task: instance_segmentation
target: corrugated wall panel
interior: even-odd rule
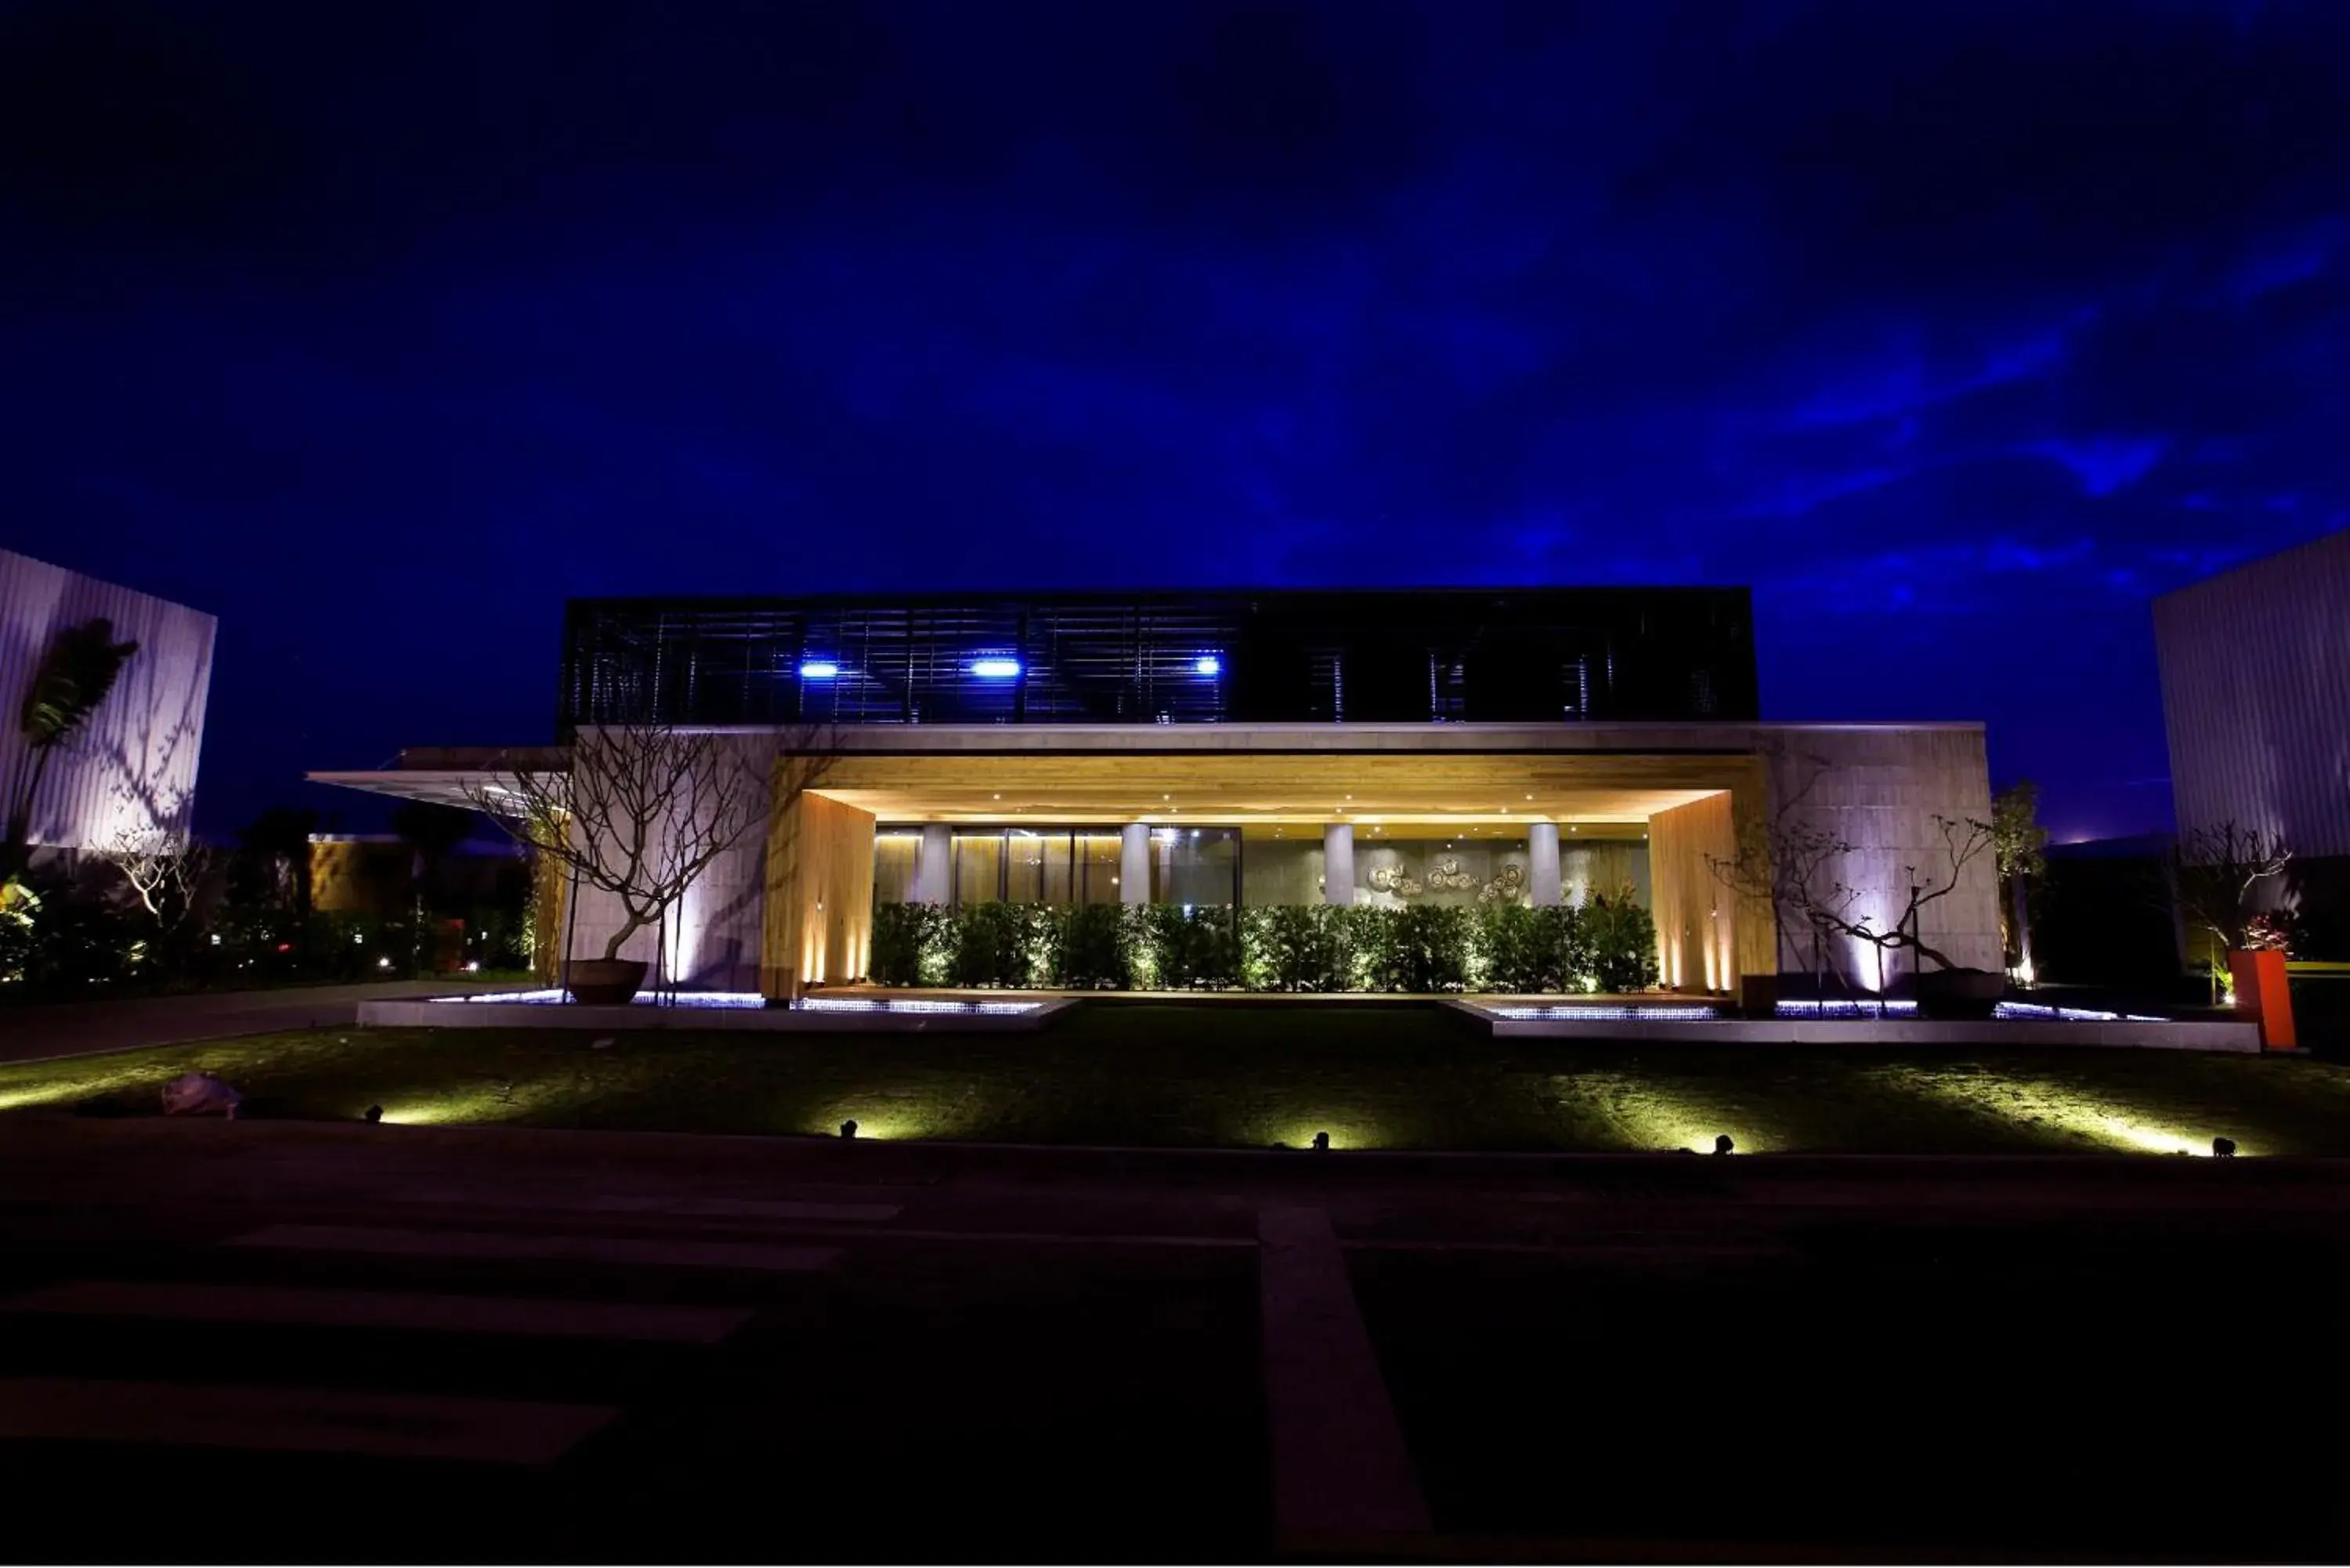
[[[27,758],[18,717],[34,672],[59,628],[100,616],[112,621],[115,638],[140,644],[105,704],[83,730],[56,752],[33,806],[31,839],[36,845],[75,848],[103,847],[121,837],[186,831],[197,778],[216,626],[215,618],[179,605],[0,549],[0,786],[12,797]]]
[[[2350,856],[2350,532],[2346,530],[2157,599],[2154,613],[2177,816],[2182,832],[2228,824],[2282,834],[2297,856]]]

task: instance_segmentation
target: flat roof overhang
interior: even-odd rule
[[[827,738],[837,754],[817,789],[889,823],[1033,821],[1060,824],[1408,822],[1471,825],[1549,820],[1564,823],[1632,823],[1715,793],[1759,782],[1761,747],[1811,732],[1980,731],[1980,724],[1767,724],[1726,723],[847,725]],[[467,787],[496,784],[510,750],[452,748],[406,751],[397,769],[309,774],[312,782],[465,806]],[[544,747],[529,754],[533,765],[547,765],[560,754]],[[753,737],[774,731],[745,727],[714,732]]]
[[[306,774],[307,782],[358,790],[404,800],[421,801],[469,809],[477,809],[466,792],[469,786],[477,787],[498,782],[507,776],[485,768],[477,770],[455,769],[395,769],[370,771],[323,771]]]
[[[1565,823],[1632,823],[1748,782],[1755,763],[1743,755],[1572,755],[1525,753],[1251,753],[1137,755],[1100,753],[844,755],[835,760],[816,788],[887,823],[1047,823],[1058,826],[1388,823],[1500,825],[1545,819]]]

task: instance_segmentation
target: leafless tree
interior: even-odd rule
[[[814,727],[749,737],[651,723],[583,729],[571,745],[566,766],[515,764],[493,769],[497,777],[465,787],[465,797],[518,840],[619,901],[623,917],[602,954],[609,961],[638,931],[656,926],[708,867],[752,830],[822,780],[832,752]]]
[[[2282,876],[2293,856],[2281,833],[2242,827],[2231,818],[2212,827],[2192,829],[2182,835],[2171,853],[2171,868],[2181,909],[2190,923],[2211,937],[2222,951],[2242,949],[2252,909],[2251,896],[2261,883]]]
[[[125,825],[107,842],[93,847],[95,857],[115,867],[161,934],[168,935],[184,923],[194,910],[202,883],[212,864],[212,853],[187,835],[189,792],[182,788],[161,794],[143,780],[130,785],[119,782],[114,792],[125,809],[144,821],[142,826]]]
[[[1977,819],[1955,819],[1937,815],[1934,818],[1945,846],[1946,866],[1939,874],[1921,877],[1918,867],[1905,867],[1909,883],[1908,901],[1889,929],[1877,930],[1866,916],[1856,922],[1839,915],[1831,921],[1833,930],[1872,945],[1877,951],[1880,971],[1879,995],[1883,994],[1882,968],[1886,956],[1907,948],[1919,960],[1930,960],[1938,969],[1951,970],[1961,967],[1922,938],[1922,917],[1927,907],[1951,894],[1960,883],[1969,864],[1992,848],[1996,833],[1991,824]]]
[[[1808,755],[1798,759],[1801,781],[1777,802],[1769,816],[1750,821],[1742,826],[1731,856],[1706,857],[1715,879],[1742,899],[1768,904],[1774,928],[1773,965],[1787,950],[1804,951],[1803,946],[1789,940],[1797,928],[1806,934],[1814,992],[1824,988],[1827,967],[1825,937],[1852,901],[1853,894],[1828,874],[1856,846],[1805,815],[1804,804],[1827,765],[1823,759]],[[1769,753],[1776,762],[1787,760],[1783,748]]]
[[[118,869],[160,931],[169,933],[185,921],[194,908],[200,888],[212,861],[210,852],[203,846],[157,831],[142,833],[124,832],[95,853]]]

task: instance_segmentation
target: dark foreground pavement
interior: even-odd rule
[[[2345,1389],[2328,1332],[2350,1242],[2350,1167],[2242,1160],[1846,1160],[1127,1154],[615,1135],[0,1117],[0,1454],[21,1556],[270,1560],[1208,1558],[2333,1559],[2350,1552],[2326,1433]]]

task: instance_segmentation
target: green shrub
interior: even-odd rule
[[[1528,907],[1488,903],[1475,912],[1473,985],[1485,991],[1519,993],[1586,989],[1590,964],[1586,928],[1580,911],[1571,906]]]
[[[1062,911],[1055,975],[1057,984],[1076,989],[1118,988],[1128,984],[1131,963],[1126,914],[1119,904],[1079,905]]]
[[[1320,992],[1378,991],[1428,993],[1475,989],[1513,992],[1648,989],[1658,978],[1653,920],[1627,888],[1583,908],[1513,906],[1273,906],[1243,909],[1236,929],[1232,909],[1223,906],[976,904],[951,910],[936,905],[885,904],[876,908],[870,974],[877,984],[1011,987],[1055,985],[1076,989],[1232,989]]]
[[[878,985],[906,987],[934,983],[942,979],[941,966],[924,961],[942,943],[952,917],[943,906],[931,903],[880,903],[875,909],[868,977]]]
[[[1589,971],[1599,990],[1608,992],[1626,992],[1654,988],[1659,977],[1656,930],[1651,913],[1635,901],[1632,888],[1627,885],[1612,899],[1605,896],[1594,897],[1583,910],[1582,924],[1589,939]]]
[[[1466,907],[1420,904],[1397,909],[1396,956],[1401,983],[1396,989],[1420,993],[1460,991],[1466,986],[1472,933],[1471,912]]]
[[[1265,906],[1243,911],[1243,981],[1252,990],[1332,992],[1347,988],[1345,910],[1333,906]]]
[[[1131,969],[1128,982],[1138,989],[1231,989],[1242,983],[1240,944],[1232,929],[1232,910],[1221,906],[1129,905]]]
[[[1055,972],[1060,932],[1059,911],[1049,905],[990,901],[962,907],[951,912],[952,938],[947,973],[956,986],[1020,988],[1049,983]]]
[[[1346,990],[1373,992],[1400,990],[1403,969],[1398,941],[1399,909],[1366,905],[1335,908],[1330,918],[1342,949],[1342,963]]]
[[[1479,908],[1475,917],[1476,961],[1471,980],[1480,990],[1506,992],[1533,992],[1558,988],[1557,956],[1545,940],[1549,933],[1541,917],[1548,911],[1508,903],[1489,903]]]

